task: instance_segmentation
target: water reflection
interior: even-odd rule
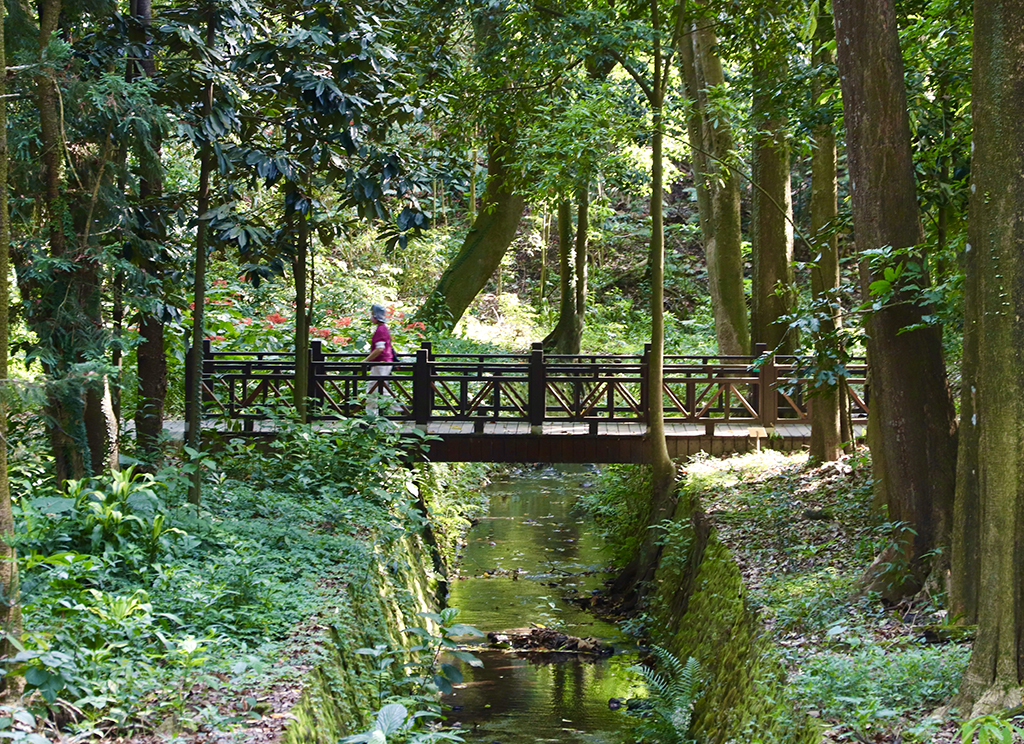
[[[611,642],[625,652],[631,645],[614,625],[597,619],[562,599],[566,595],[586,593],[600,586],[607,560],[601,541],[574,506],[576,496],[595,476],[587,467],[568,470],[527,471],[490,485],[491,513],[471,529],[463,558],[463,578],[453,583],[448,603],[461,609],[459,620],[487,631],[545,625],[576,636],[594,636]],[[627,721],[621,712],[609,710],[608,699],[634,696],[641,686],[627,670],[634,660],[632,653],[620,653],[610,658],[590,659],[564,654],[530,658],[493,651],[478,653],[486,665],[481,669],[464,668],[465,682],[447,701],[454,709],[449,719],[460,724],[467,741],[514,743],[524,742],[619,742]]]

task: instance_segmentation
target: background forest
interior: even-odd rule
[[[167,711],[153,709],[153,690],[174,688],[177,717],[213,643],[231,644],[238,679],[265,662],[253,650],[310,611],[307,594],[283,588],[311,562],[268,522],[242,523],[277,510],[324,509],[310,523],[357,521],[348,534],[325,537],[318,550],[351,550],[359,567],[371,561],[354,536],[380,533],[391,546],[418,504],[398,465],[403,444],[383,426],[351,427],[343,455],[297,434],[268,455],[241,449],[210,455],[199,440],[197,355],[189,349],[296,351],[293,426],[306,424],[305,360],[312,342],[329,351],[366,352],[371,302],[388,306],[397,352],[411,355],[423,339],[442,350],[522,350],[538,340],[552,353],[638,353],[650,343],[651,385],[660,390],[664,354],[797,356],[814,392],[812,460],[831,463],[854,452],[845,380],[851,359],[867,355],[871,370],[869,502],[884,529],[857,587],[911,613],[920,601],[953,623],[979,627],[973,657],[955,702],[966,717],[1021,704],[1020,421],[1020,216],[1024,147],[1013,116],[1020,110],[1024,11],[990,0],[832,0],[506,2],[214,0],[208,2],[7,0],[0,39],[0,290],[0,433],[0,531],[4,536],[6,690],[41,694],[35,714],[58,722],[153,730]],[[660,403],[647,412],[655,455],[638,522],[654,525],[673,513],[677,467],[667,456]],[[638,543],[614,589],[626,597],[640,595],[661,550],[652,538]],[[232,544],[216,569],[234,614],[214,619],[201,557],[211,544]],[[442,544],[455,545],[461,506],[435,503]],[[281,570],[261,570],[255,560],[268,540],[280,549]],[[183,449],[164,428],[187,417]],[[367,462],[387,463],[391,473],[379,483]],[[302,492],[324,495],[320,507],[296,500]],[[282,486],[261,505],[260,484]],[[72,654],[72,635],[90,639]],[[125,671],[149,663],[151,675]]]

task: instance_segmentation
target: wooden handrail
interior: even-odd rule
[[[396,361],[391,375],[381,383],[399,404],[389,416],[422,426],[436,420],[527,421],[535,431],[547,421],[590,421],[592,433],[600,420],[645,422],[649,399],[648,350],[639,355],[551,355],[535,343],[530,354],[442,354],[425,343],[415,354]],[[761,348],[755,356],[703,355],[666,355],[662,392],[666,421],[704,422],[710,432],[716,422],[749,422],[769,429],[781,421],[806,421],[810,413],[804,398],[808,381],[797,374],[804,362],[798,357],[770,357]],[[203,349],[203,408],[248,422],[260,418],[264,407],[291,405],[291,386],[295,372],[295,352],[236,352],[212,349],[207,341]],[[371,366],[360,353],[324,352],[319,341],[311,342],[308,385],[311,419],[327,419],[357,414]],[[847,366],[852,418],[862,420],[867,412],[866,365],[857,360]]]

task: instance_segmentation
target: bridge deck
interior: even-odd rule
[[[471,421],[455,422],[432,422],[425,427],[431,439],[421,458],[439,462],[483,461],[488,462],[622,463],[648,462],[650,458],[646,427],[639,423],[600,423],[597,434],[592,434],[587,423],[545,423],[540,433],[533,432],[528,424],[511,422],[485,422],[480,432]],[[676,459],[704,452],[714,456],[743,453],[763,448],[784,451],[796,451],[810,445],[810,425],[800,423],[779,423],[771,432],[756,426],[717,424],[713,435],[708,435],[704,425],[689,423],[666,423],[666,438],[670,456]],[[204,436],[274,436],[276,427],[271,422],[256,422],[250,432],[231,432],[204,427]],[[183,438],[184,430],[183,421],[166,423],[167,432],[174,438]],[[314,424],[318,430],[331,430],[337,423],[328,421]],[[411,433],[417,427],[410,423],[398,423],[404,433]],[[856,436],[863,435],[865,427],[860,423],[854,427]]]

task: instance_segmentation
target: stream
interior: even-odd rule
[[[636,697],[644,688],[629,668],[637,660],[633,643],[612,623],[602,621],[563,598],[592,592],[607,578],[608,557],[589,520],[574,506],[579,493],[596,485],[596,470],[585,466],[563,466],[558,469],[523,469],[489,485],[490,512],[470,529],[462,558],[461,577],[452,584],[447,604],[461,609],[457,622],[473,625],[486,633],[542,625],[573,636],[594,637],[615,647],[614,655],[601,657],[562,653],[528,654],[489,649],[485,638],[474,652],[485,663],[482,669],[459,664],[465,679],[445,701],[453,710],[448,716],[467,741],[507,744],[546,742],[609,744],[622,741],[628,722],[625,712],[609,708],[609,699]]]

